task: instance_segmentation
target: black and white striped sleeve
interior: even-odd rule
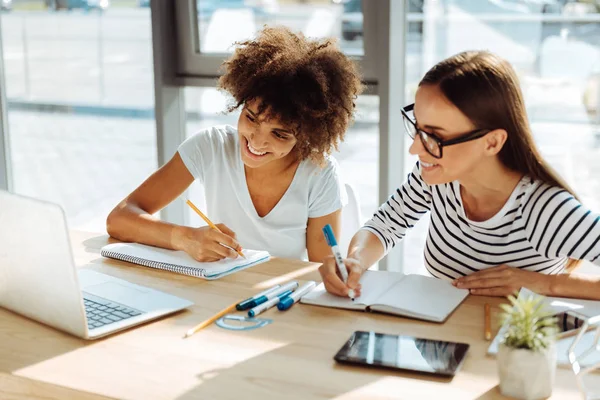
[[[587,260],[600,266],[600,215],[591,211],[585,207],[567,191],[561,188],[541,184],[535,188],[523,206],[523,215],[527,237],[533,248],[540,254],[546,257],[565,257]]]
[[[376,211],[371,219],[362,228],[373,233],[379,238],[383,245],[386,253],[390,251],[394,245],[404,238],[408,229],[412,228],[419,219],[430,210],[432,199],[431,187],[422,180],[418,161],[415,167],[408,177],[405,183],[393,193],[393,195]]]

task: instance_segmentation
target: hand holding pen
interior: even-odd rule
[[[350,258],[343,260],[331,227],[328,223],[323,229],[325,237],[332,250],[333,256],[328,257],[324,260],[322,265],[319,269],[324,284],[327,291],[338,296],[347,296],[353,299],[359,296],[361,287],[359,283],[360,276],[362,275],[362,267],[358,261]]]
[[[205,227],[193,228],[188,227],[178,230],[174,237],[175,244],[176,249],[182,250],[198,261],[203,262],[211,262],[220,260],[224,258],[230,258],[245,257],[233,231],[223,224],[214,224],[188,199],[187,204],[209,225]]]

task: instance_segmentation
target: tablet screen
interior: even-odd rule
[[[374,332],[356,331],[333,358],[339,362],[375,366],[451,376],[455,374],[461,365],[469,347],[468,344],[417,338],[408,336],[383,334]]]

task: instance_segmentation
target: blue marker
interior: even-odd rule
[[[292,290],[288,290],[275,297],[259,305],[248,311],[248,317],[254,317],[274,306],[279,303],[281,299],[285,298],[292,294]]]
[[[239,311],[243,311],[254,307],[257,305],[256,300],[257,299],[279,288],[281,286],[278,284],[274,286],[255,295],[241,302],[236,305],[236,309]]]
[[[300,300],[300,298],[311,290],[316,286],[316,282],[310,281],[300,287],[290,295],[286,297],[281,299],[277,305],[277,308],[281,311],[287,310],[294,304]]]
[[[338,270],[342,278],[343,283],[347,283],[348,276],[348,272],[343,262],[343,260],[332,229],[330,225],[328,224],[324,226],[323,230],[326,240],[328,244],[332,250]],[[348,297],[354,300],[355,294],[353,289],[349,289],[348,293]]]
[[[272,291],[271,291],[264,295],[259,297],[254,300],[254,307],[255,307],[277,297],[282,293],[295,290],[298,286],[298,281],[291,281],[287,283]]]

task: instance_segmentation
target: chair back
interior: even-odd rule
[[[345,187],[348,199],[348,203],[342,208],[342,221],[341,234],[338,240],[338,245],[343,257],[346,257],[349,245],[351,240],[354,235],[363,224],[360,208],[360,204],[358,195],[352,186],[346,183]]]

